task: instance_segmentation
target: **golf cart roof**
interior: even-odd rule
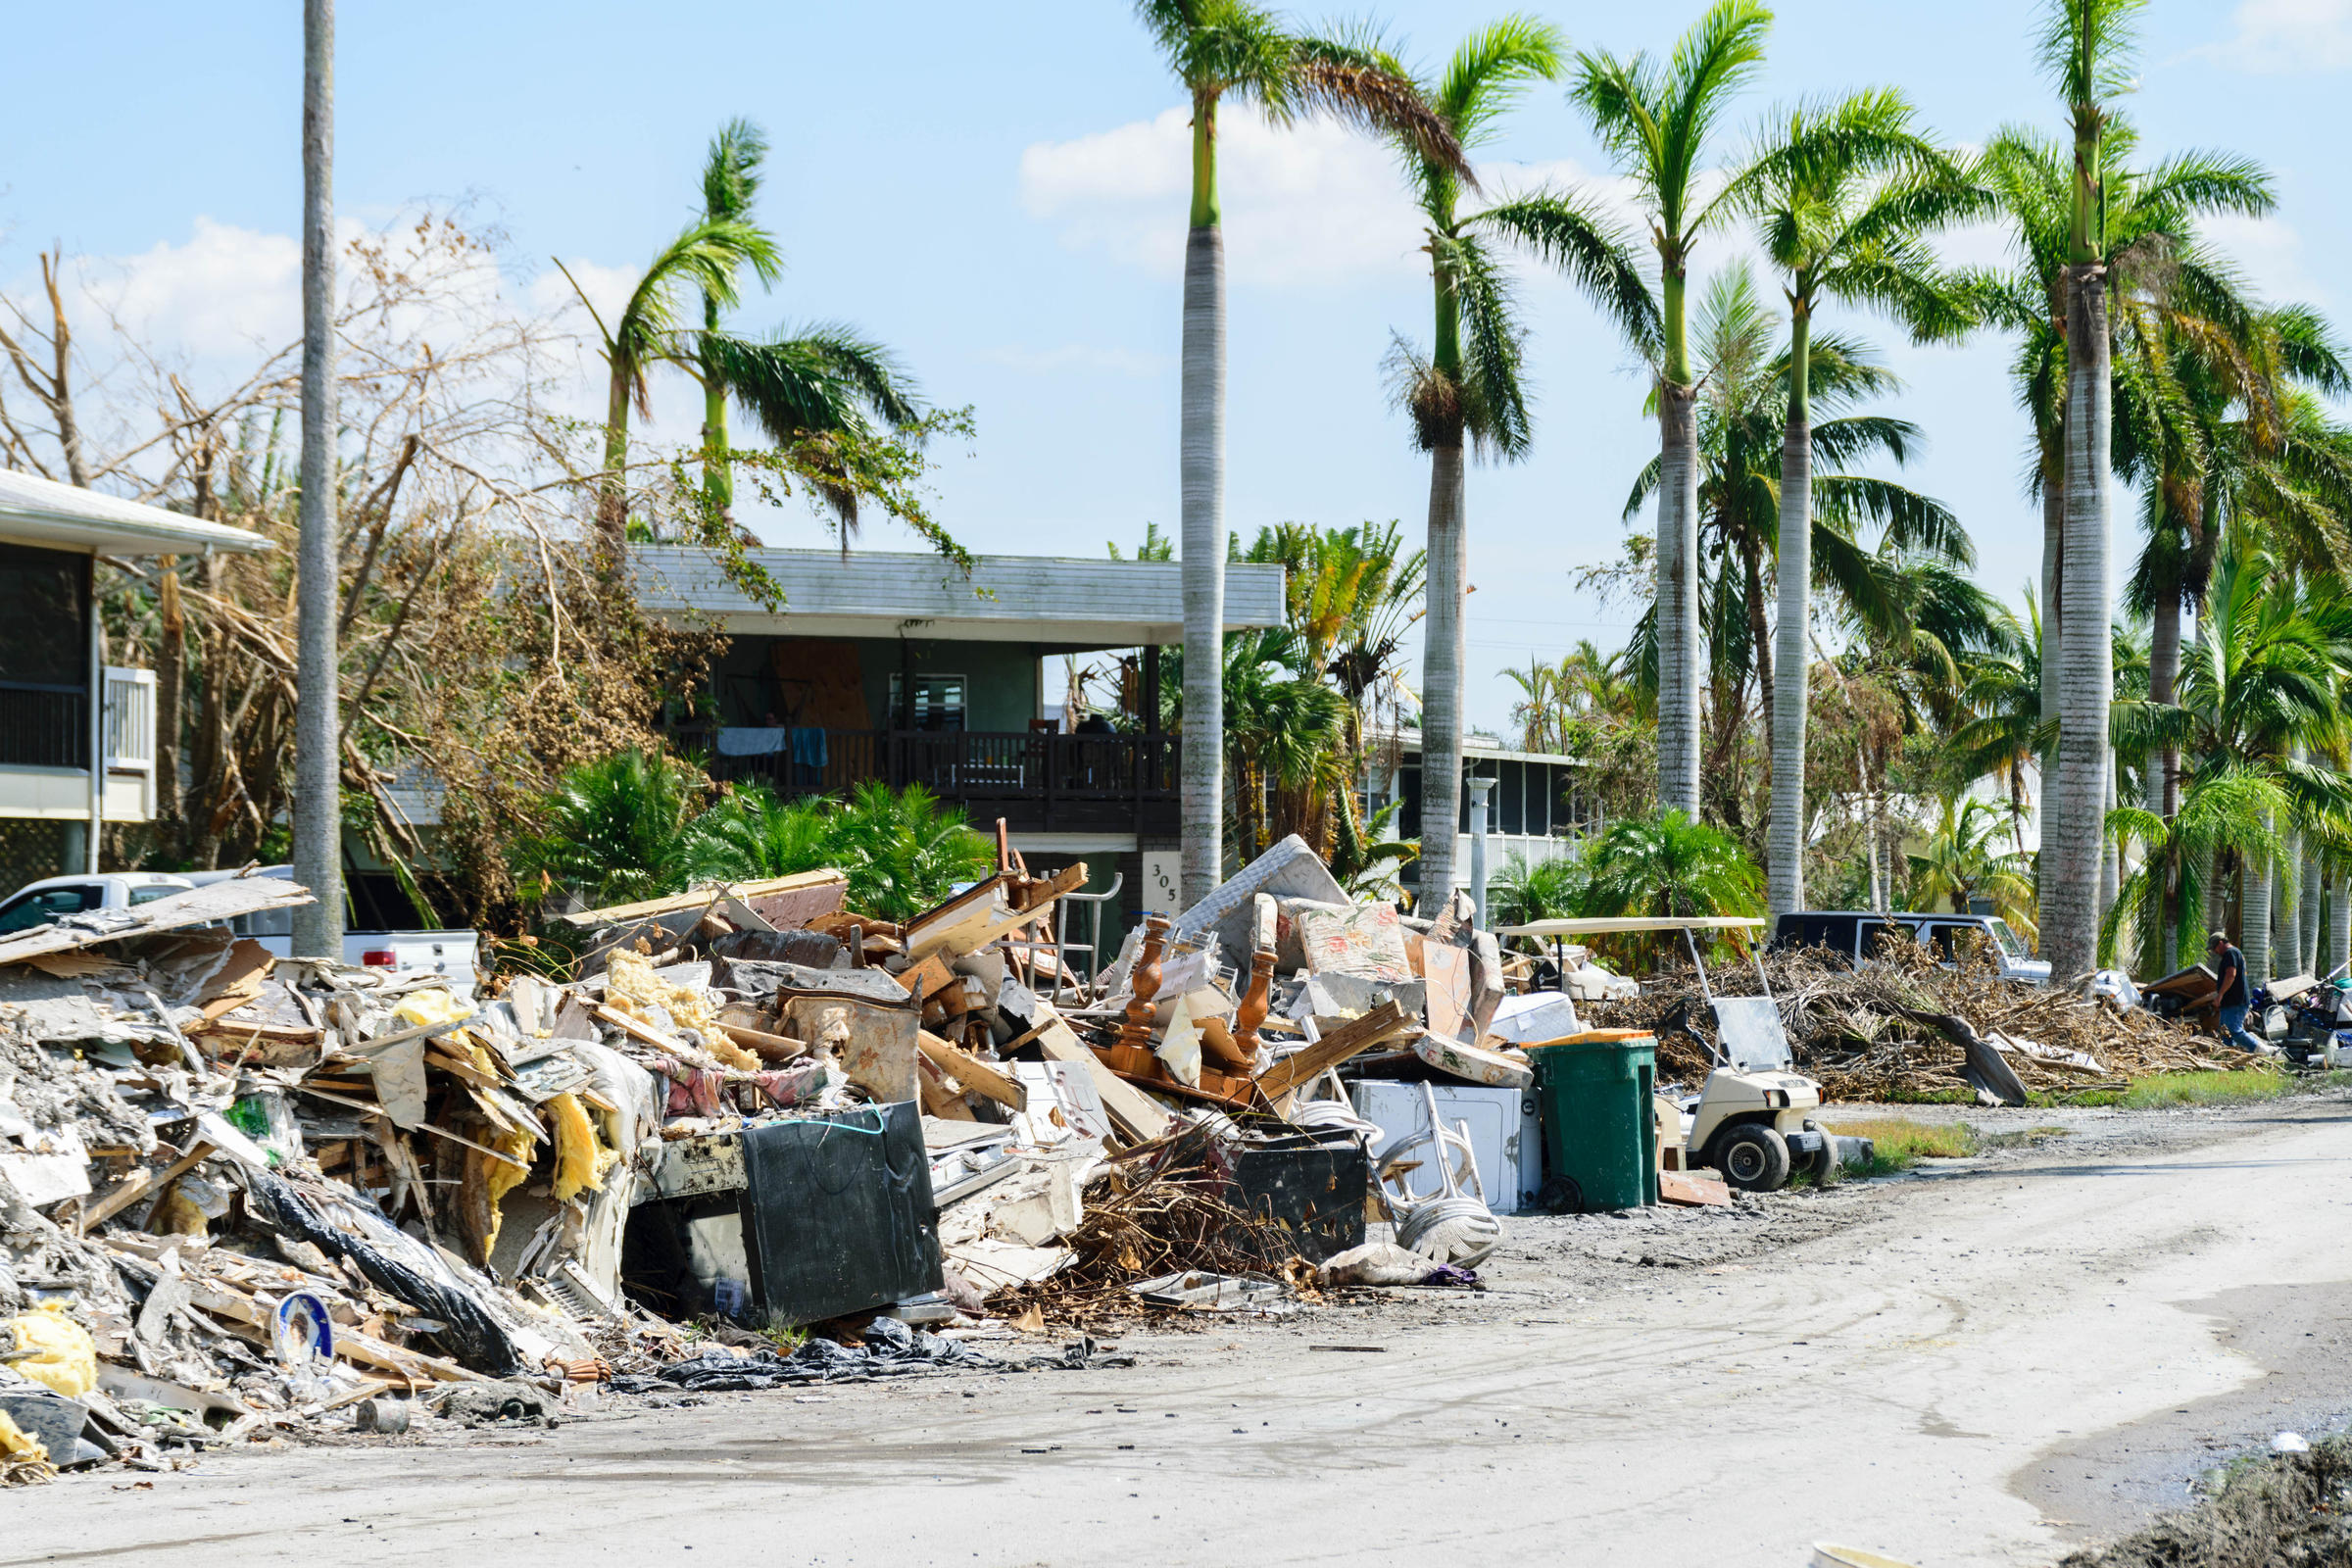
[[[1740,928],[1762,928],[1767,923],[1762,917],[1717,916],[1680,917],[1634,917],[1555,918],[1496,929],[1496,935],[1507,937],[1527,936],[1541,938],[1686,930],[1718,930]]]

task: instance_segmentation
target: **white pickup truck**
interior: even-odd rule
[[[122,908],[237,876],[236,870],[179,873],[122,872],[49,878],[29,884],[0,904],[0,935],[34,927],[68,914],[102,908]],[[424,969],[439,973],[461,1000],[469,999],[476,976],[477,933],[469,929],[346,930],[343,956],[346,963],[398,970]],[[228,923],[237,935],[255,938],[277,956],[291,956],[292,910],[279,909],[242,916]],[[257,868],[251,875],[292,879],[290,866]]]

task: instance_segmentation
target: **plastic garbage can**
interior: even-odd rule
[[[1648,1032],[1596,1029],[1524,1047],[1533,1061],[1546,1170],[1544,1205],[1558,1210],[1606,1211],[1657,1204],[1660,1200],[1653,1098],[1656,1041]]]

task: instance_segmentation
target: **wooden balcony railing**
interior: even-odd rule
[[[784,796],[846,795],[858,783],[878,779],[898,788],[918,784],[945,802],[962,807],[976,826],[1004,817],[1013,831],[1174,834],[1178,823],[1178,739],[1173,736],[952,731],[800,730],[788,732],[777,749],[751,756],[731,756],[714,747],[708,763],[712,776],[721,780],[760,779]]]

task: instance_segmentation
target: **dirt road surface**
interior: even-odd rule
[[[1784,1196],[1730,1213],[1517,1221],[1481,1296],[1405,1293],[1277,1321],[1126,1337],[1132,1370],[920,1377],[883,1385],[732,1396],[652,1409],[615,1402],[554,1430],[458,1432],[215,1457],[140,1490],[120,1470],[7,1495],[0,1563],[678,1563],[1054,1565],[1475,1563],[1801,1565],[1817,1540],[1862,1545],[1928,1568],[2052,1563],[2073,1542],[2186,1500],[2185,1478],[2282,1426],[2312,1433],[2352,1405],[2341,1347],[2352,1338],[2352,1106],[2340,1098],[2159,1117],[2035,1113],[2014,1124],[2066,1122],[2073,1135],[1906,1179]]]

